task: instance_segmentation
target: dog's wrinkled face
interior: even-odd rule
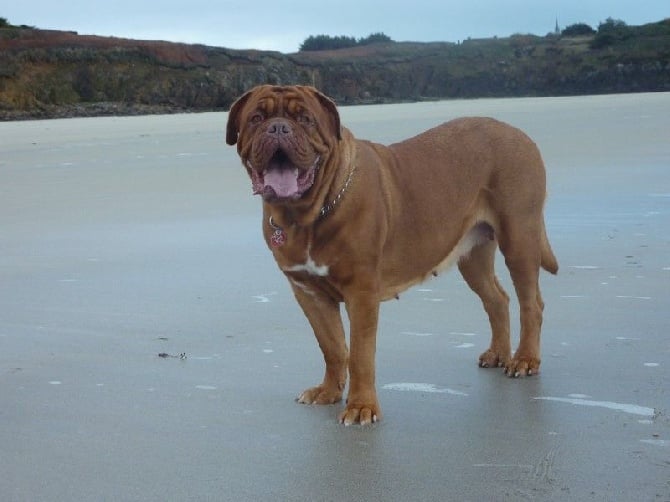
[[[230,110],[227,127],[227,143],[231,145],[237,143],[239,155],[250,176],[254,194],[260,194],[266,202],[285,202],[302,198],[314,184],[320,167],[339,139],[340,133],[339,116],[333,102],[313,88],[297,86],[284,87],[267,85],[254,88],[237,100]]]

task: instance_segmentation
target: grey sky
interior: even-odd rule
[[[108,1],[76,0],[57,2],[50,0],[25,0],[21,2],[7,2],[0,11],[0,15],[14,24],[24,24],[47,29],[73,30],[79,33],[142,39],[153,39],[202,44],[232,48],[251,48],[295,52],[307,36],[321,34],[363,37],[376,32],[383,32],[397,41],[457,41],[472,37],[508,36],[517,33],[544,35],[553,29],[557,18],[561,27],[578,22],[586,22],[595,28],[609,16],[633,25],[662,20],[670,15],[670,2],[666,0],[502,0],[387,0],[383,1],[359,0],[311,0],[257,1],[195,0],[187,1],[165,0],[112,0]]]

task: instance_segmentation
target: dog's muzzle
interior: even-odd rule
[[[311,188],[314,183],[320,162],[319,155],[310,167],[302,169],[294,165],[283,150],[278,149],[272,157],[265,168],[259,169],[249,161],[245,162],[251,174],[253,193],[262,196],[264,200],[270,202],[278,200],[294,200],[298,199]]]

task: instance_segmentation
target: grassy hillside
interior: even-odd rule
[[[383,43],[330,51],[301,52],[287,55],[275,52],[232,50],[207,46],[77,35],[76,33],[7,26],[0,29],[0,119],[84,115],[152,113],[186,110],[226,109],[239,94],[257,83],[314,84],[341,103],[380,102],[463,97],[563,95],[650,91],[670,91],[670,18],[660,22],[636,27],[611,25],[611,30],[599,29],[597,34],[577,37],[518,35],[506,38],[468,40],[461,43]]]

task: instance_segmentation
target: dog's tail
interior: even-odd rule
[[[559,267],[557,260],[552,250],[547,236],[546,229],[544,221],[542,225],[541,244],[541,264],[542,268],[551,273],[555,275],[558,271]]]

